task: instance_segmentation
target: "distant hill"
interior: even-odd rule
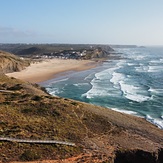
[[[8,73],[22,70],[23,69],[28,66],[29,66],[30,62],[26,60],[20,58],[10,53],[2,51],[0,51],[0,72],[3,73]]]
[[[31,48],[23,49],[17,52],[17,55],[21,55],[22,56],[26,55],[30,56],[31,55],[35,55],[36,53],[36,55],[40,53],[42,50],[40,48],[34,47],[29,47]]]
[[[91,51],[100,48],[107,53],[114,51],[109,45],[105,45],[91,44],[0,44],[0,49],[4,51],[6,51],[17,55],[24,56],[30,56],[30,57],[34,55],[42,55],[46,53],[56,53],[72,50],[77,51],[81,51],[86,50]]]

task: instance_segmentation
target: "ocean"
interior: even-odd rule
[[[109,109],[115,110],[121,112],[145,118],[148,121],[162,129],[163,129],[163,47],[147,47],[143,48],[115,48],[116,53],[122,58],[109,60],[104,62],[97,67],[89,70],[78,72],[68,72],[59,77],[45,82],[41,84],[50,94],[66,98],[70,98],[76,100],[85,102],[105,107]]]

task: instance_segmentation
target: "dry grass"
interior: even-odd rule
[[[30,60],[23,60],[16,56],[12,54],[2,51],[0,51],[0,73],[7,73],[17,71],[19,71],[30,65]]]
[[[103,108],[67,99],[50,96],[41,90],[38,86],[23,82],[19,80],[1,75],[0,80],[0,89],[8,90],[12,90],[13,93],[0,92],[0,136],[5,137],[36,139],[41,139],[45,140],[50,139],[65,140],[76,143],[78,147],[71,147],[59,145],[46,145],[18,143],[4,142],[0,142],[0,158],[3,162],[16,161],[43,160],[50,159],[61,159],[79,155],[82,153],[90,153],[99,157],[105,156],[109,161],[108,157],[113,160],[116,150],[128,150],[139,149],[151,152],[157,152],[157,150],[163,146],[163,132],[154,126],[142,119],[119,113]]]

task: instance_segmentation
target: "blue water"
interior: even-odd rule
[[[163,130],[163,47],[147,47],[145,48],[120,48],[114,49],[121,54],[114,54],[117,55],[121,55],[122,59],[114,60],[109,60],[101,65],[93,69],[85,71],[79,72],[72,72],[65,75],[46,82],[42,84],[47,90],[50,94],[55,95],[62,97],[69,98],[93,104],[102,106],[118,111],[129,114],[146,118],[150,122],[156,125]]]

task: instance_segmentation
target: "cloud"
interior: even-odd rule
[[[31,30],[22,30],[15,28],[8,27],[4,27],[0,26],[0,43],[16,43],[20,42],[18,43],[24,42],[22,43],[29,42],[37,42],[42,37],[41,34],[38,33],[38,32]]]
[[[32,35],[32,37],[37,35],[37,33],[31,30],[20,30],[15,28],[5,27],[0,27],[0,37],[31,37]]]

